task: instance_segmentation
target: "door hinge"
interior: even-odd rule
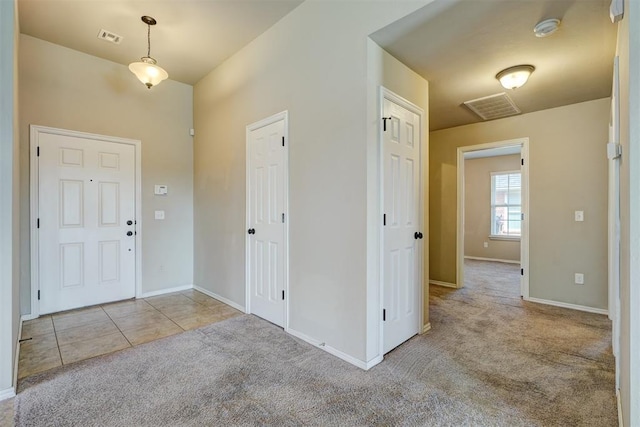
[[[524,269],[521,269],[521,276],[525,275],[524,274]]]
[[[37,157],[41,156],[40,155],[40,148],[38,145],[37,150]]]
[[[383,226],[386,226],[386,214],[383,214]]]
[[[37,227],[39,230],[40,226],[40,220],[38,217],[37,222]]]
[[[282,223],[285,223],[285,213],[282,213]]]
[[[285,298],[285,292],[286,291],[282,290],[282,300],[286,299]]]
[[[382,318],[383,316],[383,321],[386,321],[386,309],[383,309],[383,314]]]
[[[521,220],[524,221],[525,217],[524,213],[521,213]]]
[[[391,120],[393,118],[391,117],[382,117],[383,123],[383,131],[386,132],[387,128],[386,120],[387,122],[387,120]]]
[[[37,299],[40,300],[40,294],[41,296],[40,291],[41,290],[38,290],[37,295]]]
[[[285,138],[286,137],[282,136],[282,145],[284,148],[285,144]]]
[[[522,157],[521,162],[522,167],[524,164],[524,160]]]

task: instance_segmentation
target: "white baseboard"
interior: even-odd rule
[[[22,336],[23,324],[26,316],[21,316],[20,320],[15,353],[14,368],[13,377],[13,381],[12,383],[15,390],[17,391],[18,377],[19,360],[20,352],[21,347],[20,342]]]
[[[166,294],[171,293],[178,292],[191,289],[195,287],[194,286],[190,284],[191,285],[176,286],[178,287],[169,288],[155,291],[147,292],[142,293],[139,297],[138,295],[137,298],[145,298],[157,296]]]
[[[576,310],[599,314],[608,315],[608,309],[603,309],[573,304],[555,301],[536,298],[530,297],[523,297],[524,300],[531,302],[554,306]]]
[[[422,333],[425,333],[431,330],[431,325],[432,324],[428,323],[424,325],[423,324]]]
[[[368,370],[370,369],[378,364],[383,361],[383,356],[378,356],[366,362],[364,370]]]
[[[357,367],[364,370],[368,370],[379,363],[383,360],[383,356],[378,356],[367,362],[362,361],[332,347],[327,345],[323,342],[319,341],[293,329],[288,328],[284,331],[312,345]]]
[[[16,396],[14,387],[9,388],[4,390],[0,390],[0,401],[2,401]]]
[[[489,258],[470,256],[464,256],[464,259],[476,260],[483,261],[488,261],[505,263],[514,264],[521,264],[521,260],[511,260],[501,259]]]
[[[26,321],[35,319],[39,317],[38,315],[30,314],[26,314],[21,316],[21,321]]]
[[[456,288],[457,290],[458,286],[456,284],[452,283],[439,281],[433,280],[429,280],[429,284],[446,287],[452,288]]]
[[[193,288],[194,289],[224,303],[244,313],[246,313],[245,307],[244,307],[237,303],[219,295],[213,292],[196,285],[194,285]]]
[[[617,408],[619,424],[619,427],[624,427],[623,415],[622,411],[622,407],[620,393],[620,389],[617,389],[616,392]]]

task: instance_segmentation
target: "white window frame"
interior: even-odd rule
[[[499,205],[495,204],[495,197],[494,176],[503,175],[519,174],[522,180],[522,174],[520,170],[511,170],[509,171],[490,172],[491,182],[490,186],[491,188],[491,195],[490,206],[491,212],[490,216],[491,220],[490,229],[490,233],[489,238],[492,240],[497,240],[520,241],[522,234],[522,227],[519,235],[500,235],[494,233],[494,209],[497,207],[503,207],[520,206],[520,211],[522,214],[522,199],[520,205],[510,204],[501,204]],[[521,192],[522,190],[522,182],[521,184]]]

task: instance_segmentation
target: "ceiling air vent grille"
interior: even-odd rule
[[[120,44],[123,38],[123,37],[109,31],[102,29],[101,29],[97,36],[100,39],[116,44]]]
[[[492,95],[464,102],[464,105],[484,120],[489,120],[516,115],[521,113],[520,110],[506,93],[501,93]]]

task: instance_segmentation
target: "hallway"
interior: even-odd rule
[[[615,392],[614,360],[611,348],[611,324],[607,316],[522,301],[519,295],[519,265],[483,261],[465,260],[465,288],[458,289],[430,286],[430,303],[432,331],[425,335],[415,338],[399,349],[403,353],[420,343],[433,348],[420,356],[425,364],[438,365],[437,371],[424,367],[422,375],[466,402],[478,404],[498,412],[517,415],[535,425],[618,426]],[[430,362],[434,356],[439,362]],[[425,370],[432,371],[427,376]]]

